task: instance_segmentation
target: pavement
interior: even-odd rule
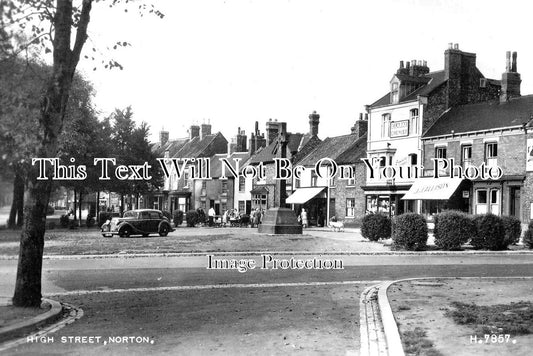
[[[34,332],[32,337],[43,337],[81,318],[84,314],[83,310],[75,305],[82,305],[86,299],[98,295],[99,301],[88,309],[97,309],[96,313],[109,314],[109,310],[98,309],[108,295],[112,299],[120,296],[159,293],[206,293],[210,291],[242,290],[247,291],[257,289],[279,292],[281,299],[284,290],[310,288],[310,296],[315,289],[348,286],[361,286],[356,290],[360,297],[358,305],[359,315],[357,319],[360,334],[356,338],[362,355],[401,355],[402,351],[397,328],[387,299],[386,290],[395,281],[411,277],[496,276],[533,275],[532,262],[533,253],[527,250],[495,252],[483,251],[465,251],[453,252],[437,251],[415,252],[389,251],[368,251],[338,251],[320,254],[320,256],[343,261],[343,270],[314,272],[285,270],[262,272],[255,270],[242,273],[228,270],[211,272],[206,270],[207,252],[185,253],[139,253],[100,255],[60,255],[46,256],[43,265],[43,293],[52,307],[50,311],[22,324],[16,323],[0,329],[0,340],[9,340],[0,344],[0,351],[27,343],[27,338],[16,338],[22,334]],[[208,252],[213,256],[255,260],[259,263],[263,255],[268,254],[282,258],[308,258],[319,254],[311,251],[249,251],[227,252]],[[0,302],[6,305],[8,294],[12,292],[17,260],[12,256],[0,256]],[[324,229],[308,229],[309,233],[327,239],[354,239],[352,234],[334,234]],[[155,298],[147,298],[143,303],[159,307]],[[22,350],[35,350],[36,346],[27,345]],[[86,322],[85,327],[93,327],[94,321]],[[73,303],[58,303],[66,299]],[[123,301],[116,304],[119,308],[124,305]],[[215,350],[221,345],[210,345]],[[168,345],[175,346],[169,338]],[[268,349],[272,352],[279,349]]]

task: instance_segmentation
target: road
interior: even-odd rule
[[[300,256],[273,256],[279,259],[337,259],[342,261],[343,269],[334,270],[280,269],[261,269],[261,256],[215,256],[220,259],[255,260],[258,267],[247,271],[207,269],[208,259],[206,255],[172,257],[58,258],[45,260],[43,270],[43,291],[46,296],[81,307],[85,315],[78,321],[50,335],[49,343],[30,342],[9,350],[10,354],[124,354],[249,354],[253,353],[274,354],[293,352],[305,354],[357,354],[359,333],[359,297],[364,288],[379,281],[415,277],[446,276],[533,276],[533,262],[532,255],[509,255],[404,256],[382,255]],[[0,295],[8,295],[12,293],[16,269],[16,260],[0,260]]]

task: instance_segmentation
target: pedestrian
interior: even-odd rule
[[[308,226],[308,219],[306,210],[302,208],[301,217],[302,226],[305,228],[309,227]]]
[[[259,226],[260,214],[259,210],[260,209],[256,208],[253,213],[252,226],[253,227],[257,227]]]
[[[209,218],[209,225],[211,228],[214,224],[214,219],[216,214],[214,209],[215,208],[211,207],[208,212]]]
[[[222,220],[222,225],[225,227],[227,225],[228,221],[228,212],[230,211],[226,210],[223,215]]]

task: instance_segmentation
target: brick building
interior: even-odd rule
[[[351,134],[327,138],[321,142],[309,153],[297,160],[292,164],[306,167],[300,179],[293,179],[295,190],[291,196],[287,199],[287,203],[292,204],[292,208],[299,214],[302,208],[306,209],[310,225],[322,225],[327,224],[326,213],[329,209],[329,218],[334,217],[347,223],[358,223],[364,214],[364,193],[361,187],[365,182],[365,166],[361,159],[366,156],[366,141],[367,123],[362,114],[351,130]],[[333,179],[320,178],[315,170],[316,163],[322,158],[328,158],[332,160],[339,166],[351,167],[353,179],[340,179],[339,171]],[[349,175],[348,170],[345,175]]]
[[[443,113],[456,106],[471,103],[492,101],[499,97],[500,81],[485,78],[476,66],[476,54],[460,51],[457,44],[450,44],[449,48],[444,53],[444,70],[431,72],[425,61],[415,60],[405,63],[401,61],[398,69],[389,83],[389,92],[367,107],[369,125],[367,141],[367,157],[372,170],[368,169],[366,183],[363,187],[366,197],[366,210],[372,212],[384,212],[392,215],[421,209],[417,200],[402,200],[417,178],[412,174],[395,175],[391,174],[380,174],[388,166],[403,167],[405,172],[412,172],[420,170],[422,153],[421,137],[424,132],[428,130]]]
[[[432,125],[422,138],[424,153],[424,176],[435,176],[433,159],[437,157],[454,159],[456,167],[453,172],[456,176],[461,173],[467,179],[456,179],[452,182],[454,190],[448,200],[426,199],[422,201],[421,212],[430,215],[447,208],[459,209],[475,214],[493,213],[499,215],[512,215],[518,217],[525,223],[532,219],[533,185],[533,133],[530,127],[533,119],[533,95],[520,96],[521,75],[517,72],[516,53],[508,52],[506,68],[501,80],[501,91],[499,100],[488,102],[455,106],[445,113]],[[494,171],[499,167],[503,175],[496,180],[489,177],[476,177],[476,172],[481,171],[481,164]],[[437,167],[439,177],[450,177],[452,172],[442,166]]]

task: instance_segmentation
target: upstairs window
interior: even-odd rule
[[[383,114],[382,116],[381,137],[384,138],[389,136],[390,132],[390,124],[391,118],[390,114]]]
[[[410,110],[410,115],[409,130],[409,134],[416,134],[417,132],[418,124],[419,110],[415,108]]]
[[[317,186],[318,178],[318,177],[315,171],[313,170],[311,173],[311,185],[312,187],[316,187]]]
[[[245,178],[243,176],[239,176],[239,192],[244,192],[245,190]]]
[[[461,159],[463,164],[470,164],[470,163],[472,159],[472,145],[463,145],[461,151]]]
[[[417,154],[413,153],[414,154],[409,154],[409,161],[411,166],[416,166],[417,164]]]
[[[446,158],[446,151],[447,151],[446,147],[437,147],[435,153],[435,157],[438,158]]]
[[[497,163],[498,147],[496,142],[490,142],[485,144],[485,152],[486,162],[487,166],[496,166]]]

